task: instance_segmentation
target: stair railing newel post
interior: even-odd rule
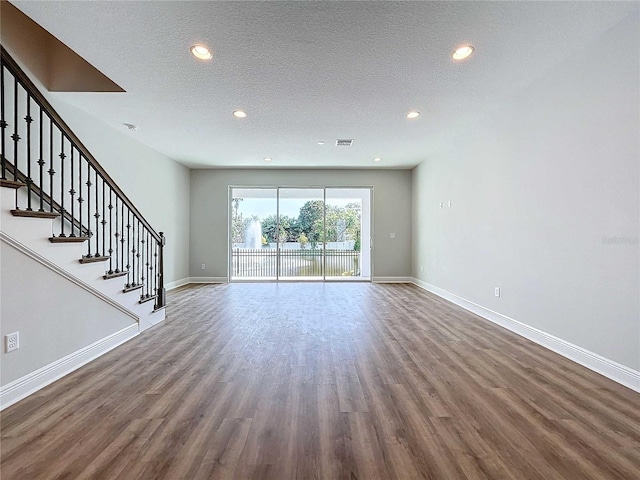
[[[164,246],[166,243],[166,238],[163,232],[159,232],[161,239],[158,245],[159,246],[158,269],[157,274],[158,284],[156,308],[160,308],[165,306],[166,298],[166,292],[164,286],[164,274],[163,267],[164,263],[163,250]]]

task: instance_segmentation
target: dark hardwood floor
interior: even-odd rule
[[[411,285],[284,283],[189,286],[170,292],[167,321],[1,413],[1,480],[81,479],[437,479],[640,479],[640,395]]]

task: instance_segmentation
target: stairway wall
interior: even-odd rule
[[[12,332],[20,331],[20,348],[8,353],[2,348],[0,375],[0,385],[4,386],[11,382],[128,327],[135,326],[137,332],[137,319],[113,306],[10,245],[3,242],[0,251],[0,313],[2,320],[0,327],[1,338]]]

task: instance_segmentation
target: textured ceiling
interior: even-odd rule
[[[262,159],[272,157],[271,167],[412,167],[430,155],[436,146],[468,121],[527,86],[564,59],[575,54],[638,7],[636,2],[215,2],[17,1],[11,2],[125,89],[126,93],[56,93],[59,97],[126,132],[125,122],[140,126],[131,136],[189,167],[268,166]],[[453,48],[468,41],[477,47],[475,54],[465,62],[455,63],[450,56]],[[198,62],[189,52],[190,45],[202,42],[214,50],[212,61]],[[353,147],[334,147],[336,138],[354,138]],[[423,113],[417,120],[406,120],[405,113],[413,108]],[[241,120],[232,116],[233,109],[244,108],[249,116]]]

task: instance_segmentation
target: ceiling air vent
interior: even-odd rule
[[[349,147],[352,146],[353,142],[353,139],[337,139],[336,142],[336,146],[345,146]]]

